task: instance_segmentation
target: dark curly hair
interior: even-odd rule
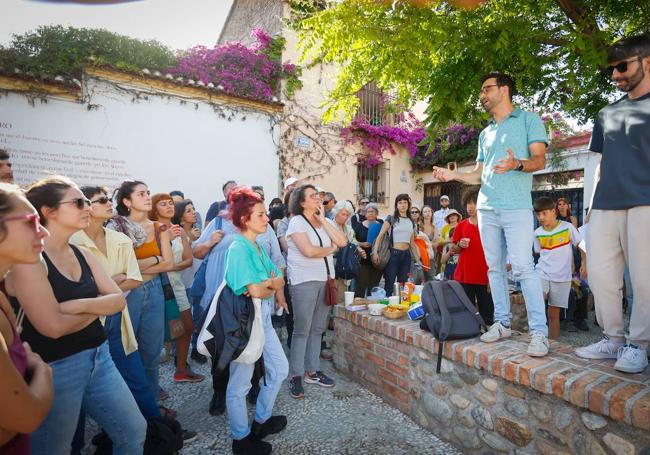
[[[148,186],[144,182],[136,180],[132,180],[130,181],[125,181],[115,190],[112,198],[115,205],[116,210],[119,215],[124,216],[128,216],[130,211],[128,207],[124,204],[123,199],[130,199],[131,195],[135,190],[135,186],[142,185]]]

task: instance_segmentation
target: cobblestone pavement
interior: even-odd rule
[[[274,446],[273,454],[282,455],[294,454],[363,455],[406,455],[461,454],[462,452],[419,426],[409,418],[357,384],[337,373],[330,362],[322,361],[322,369],[336,381],[336,388],[327,389],[314,385],[305,385],[306,398],[302,400],[291,399],[286,381],[276,401],[274,413],[288,415],[288,427],[282,432],[265,439]],[[182,449],[182,455],[232,454],[227,415],[213,417],[207,412],[212,393],[209,366],[190,363],[194,370],[206,376],[206,380],[197,384],[173,384],[173,365],[171,361],[161,365],[161,385],[171,396],[163,404],[178,411],[183,427],[197,431],[200,435]],[[87,436],[87,443],[98,428],[89,421]],[[85,454],[91,454],[92,450],[87,445]],[[253,411],[249,406],[251,417]]]
[[[273,454],[371,454],[376,455],[423,454],[460,454],[461,452],[420,427],[409,418],[357,384],[336,373],[330,362],[323,362],[324,371],[336,380],[336,388],[327,389],[314,385],[305,385],[306,399],[300,400],[291,399],[286,382],[277,399],[274,413],[288,415],[288,426],[284,431],[265,439],[274,445]],[[161,384],[172,396],[164,404],[179,411],[179,419],[185,428],[192,429],[200,433],[199,437],[184,448],[181,454],[229,454],[231,445],[227,416],[212,417],[207,411],[212,392],[208,368],[193,365],[194,369],[209,377],[201,384],[173,384],[171,380],[173,370],[170,362],[161,367]]]

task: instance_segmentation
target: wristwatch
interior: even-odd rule
[[[524,165],[522,161],[521,160],[517,160],[518,164],[519,163],[515,170],[520,172],[524,170]]]

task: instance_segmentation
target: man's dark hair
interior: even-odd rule
[[[254,185],[251,188],[254,192],[259,191],[265,192],[264,191],[263,186],[259,185]]]
[[[479,190],[478,188],[471,188],[466,191],[463,195],[461,201],[463,208],[466,208],[467,204],[472,203],[476,204],[478,200]]]
[[[178,196],[182,198],[183,199],[185,199],[185,196],[183,192],[179,190],[174,190],[170,192],[169,191],[169,195],[173,197],[174,196]]]
[[[650,34],[642,34],[621,39],[612,45],[609,50],[607,58],[608,63],[625,60],[635,57],[644,58],[650,56]]]
[[[5,150],[4,149],[0,149],[0,161],[8,160],[10,157],[9,153]]]
[[[509,94],[510,101],[512,101],[513,96],[517,94],[516,86],[514,79],[510,76],[506,74],[497,72],[491,72],[481,77],[481,84],[483,84],[486,80],[494,78],[498,87],[508,86]]]
[[[233,180],[228,180],[230,181],[225,182],[222,187],[222,192],[225,191],[226,186],[228,186],[230,184],[235,184],[237,183]]]
[[[540,212],[546,210],[555,210],[555,202],[549,197],[540,197],[534,200],[533,206],[535,212]]]

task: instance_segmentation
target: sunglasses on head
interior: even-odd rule
[[[640,61],[640,57],[635,57],[623,61],[615,65],[608,66],[606,70],[607,74],[612,77],[614,70],[615,70],[622,74],[623,73],[627,72],[628,68],[628,63],[632,62],[633,61]]]
[[[39,214],[26,214],[24,215],[18,215],[12,216],[0,217],[0,222],[3,222],[15,220],[21,220],[26,221],[32,224],[36,233],[40,233],[41,229]]]
[[[81,198],[76,198],[66,201],[61,201],[60,204],[65,204],[70,203],[75,205],[77,209],[82,210],[85,206],[90,207],[91,205],[91,201],[83,197]]]
[[[96,204],[94,203],[103,204],[101,205],[111,202],[111,199],[106,196],[103,196],[95,200],[91,201],[91,204]]]

